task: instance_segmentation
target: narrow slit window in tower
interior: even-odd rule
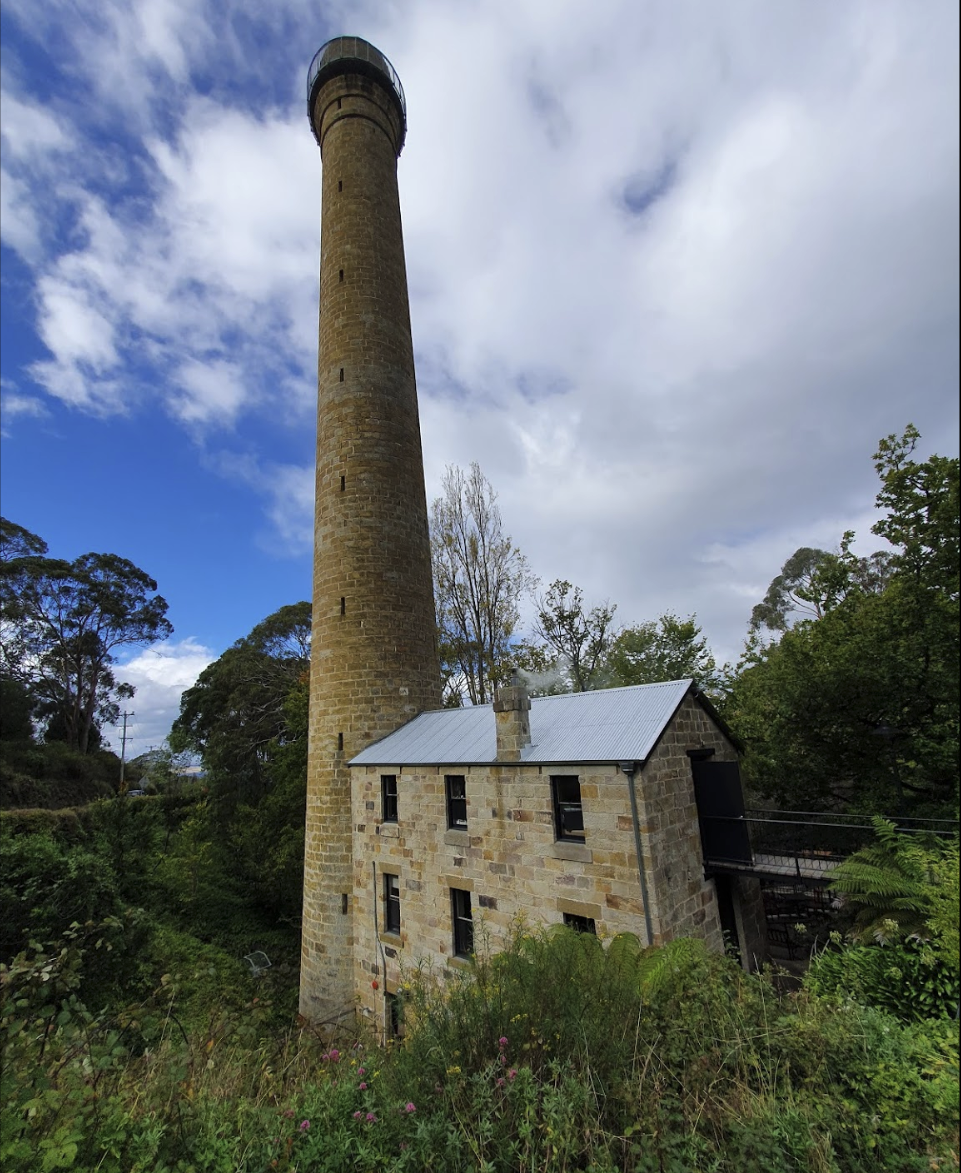
[[[346,483],[346,478],[344,474],[340,478],[340,491],[345,493]]]
[[[337,736],[338,738],[338,751],[343,751],[344,747],[344,736],[343,732],[339,732]]]
[[[341,615],[346,615],[346,601],[345,597],[341,597],[340,604],[340,611]]]
[[[339,281],[343,283],[344,277],[344,270],[340,268],[339,273]]]
[[[339,192],[343,190],[343,185],[342,180],[338,180],[338,190]]]
[[[340,368],[339,375],[339,382],[345,382],[345,373],[344,368]]]

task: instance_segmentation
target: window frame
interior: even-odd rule
[[[398,796],[397,775],[393,774],[381,775],[381,822],[398,823]]]
[[[401,917],[401,907],[399,883],[399,876],[393,873],[383,872],[383,881],[384,932],[395,935],[400,935]]]
[[[563,916],[563,922],[565,926],[572,929],[576,932],[586,933],[597,936],[596,922],[595,918],[566,912],[562,914]]]
[[[404,1000],[400,992],[394,992],[386,991],[385,996],[385,1034],[388,1039],[401,1039],[405,1036],[404,1011]]]
[[[468,827],[467,812],[466,783],[466,775],[445,775],[445,798],[447,829],[455,831],[466,831]],[[460,788],[461,794],[454,794],[455,786]],[[457,816],[462,811],[462,818]]]
[[[451,906],[453,949],[453,956],[466,959],[474,955],[474,934],[470,891],[465,889],[451,888]]]
[[[557,775],[550,777],[553,816],[556,841],[574,843],[585,845],[586,839],[583,818],[583,805],[581,797],[581,784],[579,775]],[[562,796],[561,789],[572,783],[576,786],[577,797],[576,801]],[[579,823],[579,827],[568,825],[572,822]]]

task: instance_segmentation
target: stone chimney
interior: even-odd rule
[[[497,689],[493,706],[496,726],[496,757],[498,762],[516,762],[520,760],[523,749],[531,743],[529,712],[531,704],[527,690],[517,673],[513,674],[511,685]]]

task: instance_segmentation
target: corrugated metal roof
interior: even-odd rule
[[[521,762],[535,764],[589,762],[645,761],[693,682],[686,680],[537,698],[533,698],[530,715],[531,743],[523,752]],[[490,764],[496,761],[495,717],[491,705],[425,712],[392,734],[353,757],[351,765],[409,765]]]

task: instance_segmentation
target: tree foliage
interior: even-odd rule
[[[761,797],[798,809],[849,809],[870,813],[956,814],[958,791],[959,626],[958,597],[958,461],[935,456],[921,463],[911,459],[919,435],[910,425],[902,436],[888,436],[880,445],[874,463],[883,483],[876,502],[885,512],[872,531],[895,544],[890,554],[867,565],[849,551],[854,536],[846,533],[838,554],[819,562],[814,575],[830,579],[830,591],[814,593],[821,615],[797,621],[766,647],[753,632],[723,713],[748,748],[744,763],[747,781]]]
[[[112,668],[119,650],[168,638],[173,629],[166,617],[167,602],[156,593],[157,583],[129,560],[113,554],[86,553],[72,562],[47,557],[43,540],[10,522],[3,521],[3,559],[0,563],[0,614],[2,674],[25,682],[33,699],[35,715],[47,721],[53,733],[83,752],[96,746],[99,726],[117,720],[119,701],[133,696],[131,685],[117,681]]]
[[[285,706],[292,689],[306,680],[309,669],[310,603],[302,602],[283,607],[261,622],[202,671],[195,684],[182,694],[180,713],[173,726],[169,742],[175,751],[189,750],[201,756],[216,805],[229,816],[240,803],[257,804],[271,786],[270,765],[274,748],[286,742],[290,737]]]
[[[306,787],[308,692],[311,616],[310,603],[304,602],[284,606],[261,622],[201,673],[195,685],[182,695],[180,715],[175,722],[169,740],[174,751],[200,754],[211,793],[210,832],[220,855],[220,863],[243,889],[254,893],[261,906],[291,918],[299,915],[302,891]],[[198,819],[197,841],[203,846],[205,825]]]
[[[492,701],[494,689],[508,671],[510,645],[520,619],[519,603],[536,582],[525,557],[504,532],[496,494],[477,463],[472,463],[468,475],[456,466],[448,466],[442,485],[444,494],[431,505],[431,547],[440,655],[445,677],[445,701],[456,703],[465,691],[473,705]]]
[[[820,619],[854,589],[864,593],[876,593],[882,590],[891,572],[891,555],[885,551],[878,551],[867,557],[857,557],[850,551],[855,535],[852,531],[847,531],[837,551],[832,552],[806,547],[799,548],[784,564],[779,575],[772,581],[763,601],[753,608],[750,624],[751,631],[785,632],[798,619]]]
[[[558,691],[580,692],[603,686],[606,676],[606,660],[615,632],[612,621],[617,607],[609,601],[588,609],[584,606],[582,589],[565,580],[555,580],[538,600],[534,634],[545,650],[543,672],[554,672],[562,685]]]
[[[709,693],[717,692],[719,676],[715,659],[694,615],[683,620],[669,611],[656,620],[623,629],[614,639],[608,659],[608,681],[613,686],[635,685],[682,679],[690,677]]]

